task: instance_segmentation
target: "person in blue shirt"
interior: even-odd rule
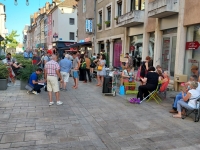
[[[26,52],[25,50],[23,55],[25,59],[28,59],[29,57],[29,55],[27,51]]]
[[[33,59],[32,58],[33,56],[33,52],[31,50],[29,53],[29,58]]]
[[[70,59],[69,61],[70,57],[70,55],[66,54],[64,59],[61,60],[59,64],[60,66],[61,75],[63,80],[62,84],[61,82],[61,88],[60,86],[61,90],[67,90],[66,88],[68,80],[69,80],[69,74],[72,67],[72,63]]]
[[[41,89],[44,85],[37,84],[39,83],[43,83],[46,81],[38,81],[38,75],[42,73],[44,71],[40,68],[39,68],[34,72],[32,73],[29,79],[29,83],[33,88],[33,89],[32,93],[36,95],[41,92]]]

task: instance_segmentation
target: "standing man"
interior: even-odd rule
[[[132,70],[133,64],[133,60],[131,56],[130,57],[129,53],[126,53],[126,54],[125,58],[129,58],[128,59],[126,63],[126,67],[128,67],[129,66]]]
[[[89,59],[87,54],[85,54],[86,70],[85,68],[86,72],[85,70],[85,79],[84,83],[87,83],[87,74],[88,76],[89,82],[91,82],[90,69],[91,62],[90,59]]]
[[[49,61],[51,60],[52,51],[51,50],[47,50],[47,53],[45,57],[44,58],[44,65]]]
[[[52,60],[51,60],[45,64],[45,78],[47,81],[47,89],[49,93],[49,99],[50,101],[49,106],[53,105],[55,103],[52,100],[52,91],[54,92],[56,97],[57,105],[61,105],[64,103],[60,101],[59,87],[58,78],[58,77],[60,78],[60,82],[62,82],[62,78],[59,71],[60,71],[60,68],[58,63],[57,62],[57,57],[56,55],[52,55]]]
[[[34,51],[32,61],[32,65],[39,66],[41,65],[41,59],[38,55],[36,51],[35,53]]]
[[[23,55],[25,59],[28,59],[29,58],[29,54],[28,54],[27,50],[25,50]]]
[[[73,69],[73,77],[75,85],[72,87],[75,89],[79,88],[78,87],[78,71],[80,66],[80,62],[77,56],[77,52],[74,52],[73,55],[73,67],[72,65]]]
[[[69,73],[72,67],[72,63],[70,59],[69,61],[69,57],[71,57],[67,54],[66,54],[64,59],[61,60],[59,64],[60,66],[61,74],[63,81],[61,84],[61,90],[64,89],[62,90],[67,90],[66,87],[66,85],[69,80]]]

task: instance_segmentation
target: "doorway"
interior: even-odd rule
[[[162,54],[162,62],[161,60],[162,64],[161,65],[163,69],[163,71],[166,70],[168,70],[171,77],[174,77],[175,64],[176,52],[176,47],[177,35],[175,34],[170,34],[168,35],[163,35],[163,39]]]

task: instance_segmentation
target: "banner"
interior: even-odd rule
[[[86,32],[88,33],[92,33],[93,31],[93,20],[91,19],[86,19]]]

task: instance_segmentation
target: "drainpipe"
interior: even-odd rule
[[[96,1],[98,0],[94,0],[94,21],[93,25],[94,31],[93,44],[94,42],[94,48],[93,52],[95,52],[96,46]]]

